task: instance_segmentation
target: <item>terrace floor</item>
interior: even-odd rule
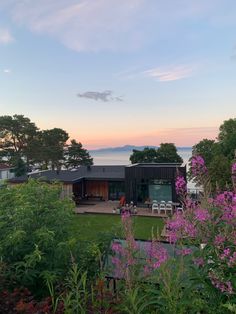
[[[117,215],[119,214],[113,213],[113,210],[117,208],[119,204],[119,201],[87,201],[79,205],[75,208],[75,212],[79,214],[91,213],[98,214],[108,214]],[[156,217],[166,218],[168,216],[164,214],[152,213],[151,208],[149,208],[137,207],[137,216]]]

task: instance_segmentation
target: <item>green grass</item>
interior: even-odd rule
[[[118,215],[94,214],[78,214],[74,216],[73,224],[71,230],[77,239],[84,240],[95,240],[103,233],[111,233],[118,237],[122,237],[121,224],[121,217]],[[154,235],[161,232],[164,224],[163,219],[155,217],[145,217],[135,216],[131,218],[133,219],[134,233],[136,239],[151,239],[153,230]]]

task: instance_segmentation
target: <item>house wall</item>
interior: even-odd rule
[[[0,179],[4,180],[13,178],[14,177],[14,173],[9,171],[11,170],[9,169],[3,169],[5,170],[0,170]]]
[[[104,200],[108,200],[108,181],[99,181],[93,180],[95,181],[85,181],[85,194],[87,194],[89,196],[102,196]]]
[[[62,187],[61,198],[70,197],[72,197],[73,189],[73,185],[71,184],[66,184],[64,183]]]
[[[137,184],[141,183],[142,179],[155,180],[167,180],[171,182],[172,190],[172,201],[178,201],[178,197],[176,193],[175,186],[175,179],[177,175],[177,172],[181,173],[186,179],[186,167],[170,167],[166,166],[160,167],[148,167],[136,166],[138,167],[132,166],[134,167],[125,167],[125,191],[127,203],[131,201],[137,202]]]

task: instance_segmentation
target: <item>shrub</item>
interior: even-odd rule
[[[35,292],[39,293],[43,285],[43,278],[45,273],[54,273],[60,277],[65,273],[69,262],[70,251],[69,230],[72,217],[72,203],[66,199],[60,199],[60,193],[61,189],[60,185],[43,183],[38,181],[30,180],[29,182],[12,187],[5,187],[0,190],[0,258],[5,264],[8,270],[7,275],[12,285],[25,286],[31,289]]]

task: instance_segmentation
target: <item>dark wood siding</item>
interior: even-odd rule
[[[87,195],[94,196],[102,196],[104,200],[108,200],[108,182],[106,181],[85,181],[85,192]]]
[[[182,174],[186,180],[186,167],[171,167],[165,166],[161,167],[149,166],[145,166],[137,165],[139,166],[125,167],[125,191],[127,202],[133,201],[137,203],[137,184],[141,183],[142,180],[167,180],[171,182],[172,188],[172,201],[178,201],[178,198],[176,194],[175,187],[175,179],[178,172]]]

